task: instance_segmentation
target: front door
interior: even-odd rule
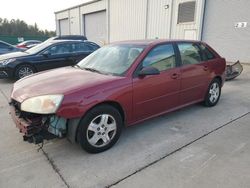
[[[133,92],[134,114],[134,120],[137,121],[165,112],[174,108],[179,105],[180,78],[180,68],[176,66],[176,57],[172,43],[157,46],[151,50],[141,64],[141,68],[152,66],[156,68],[160,71],[160,75],[156,75],[141,77],[138,76],[133,79]]]
[[[72,59],[73,59],[72,65],[75,65],[76,64],[89,55],[94,51],[91,47],[91,46],[84,42],[80,42],[73,44],[72,49],[73,55]]]
[[[68,43],[69,44],[63,43],[59,44],[57,44],[49,48],[36,57],[38,58],[34,60],[34,62],[40,71],[41,70],[45,70],[62,67],[69,66],[73,64],[74,60],[72,50],[72,44]]]

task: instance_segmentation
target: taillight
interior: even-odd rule
[[[17,45],[18,48],[26,48],[26,45]]]

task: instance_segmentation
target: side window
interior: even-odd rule
[[[73,52],[90,52],[91,50],[91,49],[87,44],[83,43],[77,43],[73,44]]]
[[[52,47],[47,50],[51,55],[56,55],[70,53],[72,52],[72,45],[70,44],[58,44],[60,45],[56,45]]]
[[[202,52],[204,55],[204,60],[210,60],[215,59],[215,55],[205,46],[206,45],[200,44],[200,49],[201,47]]]
[[[162,45],[158,46],[151,50],[144,60],[143,61],[143,67],[145,67],[152,66],[156,68],[160,71],[164,71],[168,69],[174,68],[176,66],[174,49],[172,44],[165,44],[167,45]]]
[[[88,46],[91,50],[92,51],[94,51],[98,49],[99,47],[91,44],[87,44]]]
[[[200,51],[197,45],[193,43],[179,43],[178,46],[179,49],[182,62],[183,65],[195,64],[199,64],[201,61]]]

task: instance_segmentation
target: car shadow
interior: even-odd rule
[[[7,85],[12,84],[16,82],[16,80],[12,79],[0,79],[0,84]]]

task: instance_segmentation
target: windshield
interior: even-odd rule
[[[49,42],[45,42],[47,41],[44,42],[39,44],[25,51],[26,52],[30,54],[34,54],[39,52],[43,50],[52,44]]]
[[[90,70],[106,74],[119,75],[123,75],[129,68],[133,63],[135,60],[141,53],[145,47],[146,46],[138,45],[126,45],[122,44],[124,45],[111,45],[103,47],[93,53],[78,63],[77,67],[84,69]]]

